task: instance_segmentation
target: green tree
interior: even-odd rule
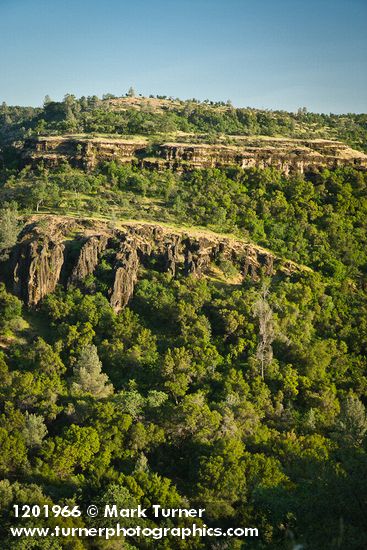
[[[91,395],[98,399],[107,397],[113,393],[113,387],[106,374],[102,373],[102,364],[98,356],[97,348],[93,345],[86,345],[81,351],[73,370],[73,377],[71,381],[71,392],[76,395],[86,393]]]
[[[3,206],[0,210],[0,261],[8,258],[9,251],[16,243],[20,227],[19,215],[17,207],[15,203],[11,203]]]
[[[45,425],[43,417],[35,414],[29,414],[27,410],[25,417],[25,425],[22,433],[26,443],[28,447],[40,446],[44,438],[47,434],[47,429]]]
[[[1,313],[0,320],[0,331],[5,331],[12,328],[13,323],[17,321],[21,316],[22,308],[22,304],[20,300],[16,297],[7,292],[4,284],[0,282],[0,309]]]
[[[194,372],[190,353],[183,347],[181,348],[174,348],[173,350],[169,349],[164,358],[162,369],[162,373],[165,379],[164,386],[173,397],[177,404],[178,398],[182,397],[186,394]]]
[[[4,427],[0,427],[0,446],[1,450],[0,457],[0,472],[2,475],[19,471],[27,466],[27,454],[25,444],[19,432],[11,433],[11,430],[9,430]]]
[[[43,178],[40,178],[35,180],[30,190],[30,201],[32,205],[36,210],[36,212],[39,212],[40,207],[46,203],[52,205],[56,202],[59,196],[59,192],[58,187],[47,179]]]
[[[348,445],[359,447],[362,443],[367,433],[367,416],[365,408],[362,402],[355,395],[349,395],[342,403],[341,411],[336,420],[335,427],[335,436],[341,446]]]
[[[100,441],[96,430],[90,427],[81,427],[73,425],[64,430],[62,437],[57,437],[53,440],[48,440],[44,446],[42,454],[49,467],[49,474],[64,479],[72,475],[76,468],[84,470],[89,466],[93,458],[100,449]]]

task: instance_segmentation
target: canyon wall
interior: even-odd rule
[[[166,228],[159,225],[127,222],[115,230],[106,223],[57,217],[46,217],[39,221],[35,218],[30,220],[21,233],[8,262],[8,274],[7,281],[9,288],[31,306],[35,306],[48,294],[54,291],[59,283],[64,287],[81,284],[86,277],[94,273],[104,253],[107,249],[113,277],[108,294],[112,306],[117,311],[124,307],[132,296],[141,266],[148,268],[153,261],[154,269],[176,276],[180,274],[197,276],[212,275],[218,260],[227,260],[233,263],[238,269],[241,279],[247,276],[257,280],[262,272],[268,275],[279,273],[290,274],[302,269],[295,263],[283,260],[259,246],[207,232],[188,232]]]
[[[131,162],[142,154],[144,155],[148,142],[144,140],[126,140],[111,138],[86,138],[74,136],[65,137],[63,136],[49,136],[29,139],[25,141],[24,148],[22,152],[23,159],[26,164],[36,164],[42,161],[47,167],[54,167],[64,161],[69,162],[72,166],[82,168],[87,170],[91,170],[100,162],[115,160],[119,162]]]
[[[106,137],[98,138],[71,136],[51,136],[27,139],[22,153],[25,164],[36,164],[42,162],[48,166],[54,166],[63,161],[68,161],[71,165],[88,170],[93,169],[98,163],[106,161],[134,162],[141,166],[158,169],[170,168],[176,170],[233,166],[244,168],[256,167],[260,168],[273,167],[285,173],[306,173],[326,168],[332,169],[341,166],[352,166],[359,169],[367,170],[367,154],[354,150],[340,142],[328,140],[301,140],[281,138],[249,137],[237,137],[234,145],[218,144],[214,145],[189,143],[165,143],[149,146],[148,141],[137,139],[126,140]]]

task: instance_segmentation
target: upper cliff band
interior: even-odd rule
[[[231,166],[243,168],[275,168],[286,174],[314,172],[325,168],[332,169],[342,166],[351,166],[358,169],[367,170],[367,155],[340,142],[329,140],[309,140],[261,137],[237,137],[232,145],[182,142],[172,143],[150,144],[148,140],[137,138],[125,139],[105,137],[92,137],[77,135],[40,137],[26,139],[22,153],[24,163],[34,165],[40,162],[49,167],[56,166],[65,160],[75,167],[91,170],[102,162],[115,161],[125,163],[134,163],[144,167],[158,169],[168,168],[180,171],[198,168],[221,168]]]

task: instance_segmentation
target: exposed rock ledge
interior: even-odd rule
[[[156,169],[168,168],[180,171],[187,169],[235,166],[242,168],[262,168],[273,167],[287,174],[312,172],[325,168],[331,169],[341,166],[350,166],[363,170],[367,170],[367,154],[354,150],[341,142],[328,140],[312,140],[260,137],[237,137],[231,146],[222,144],[168,143],[157,144],[153,147],[145,140],[132,137],[128,140],[111,137],[71,136],[41,136],[26,140],[22,153],[25,164],[35,164],[42,162],[48,166],[55,166],[64,160],[74,166],[88,170],[92,169],[99,163],[112,160],[124,163],[136,163],[141,166]]]
[[[13,249],[10,262],[10,283],[14,292],[24,300],[28,305],[35,306],[48,294],[54,291],[57,285],[77,285],[94,272],[104,251],[108,249],[114,277],[109,293],[111,305],[117,311],[127,304],[133,293],[140,266],[148,267],[153,259],[155,267],[174,276],[179,273],[198,276],[210,273],[214,262],[218,257],[229,260],[237,266],[242,277],[250,276],[256,280],[262,271],[269,275],[279,272],[289,274],[301,269],[297,264],[277,258],[274,254],[256,245],[209,232],[199,231],[186,232],[153,224],[127,222],[120,225],[118,229],[110,227],[107,222],[48,216],[41,219],[33,217],[22,231],[17,244]]]

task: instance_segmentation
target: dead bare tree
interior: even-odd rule
[[[258,319],[259,327],[259,341],[256,352],[256,358],[259,364],[262,378],[264,378],[266,368],[271,362],[273,358],[273,351],[272,346],[275,336],[275,332],[273,318],[273,312],[267,299],[269,292],[269,288],[265,283],[262,287],[260,295],[254,306],[254,316]]]

